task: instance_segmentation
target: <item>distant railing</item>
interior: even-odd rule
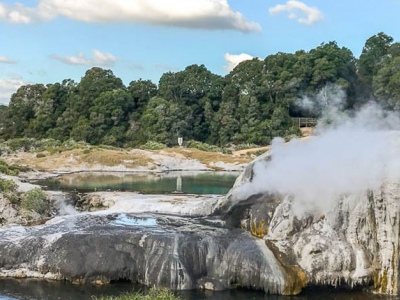
[[[314,127],[317,123],[317,119],[315,118],[292,118],[293,124],[298,126],[299,127]]]

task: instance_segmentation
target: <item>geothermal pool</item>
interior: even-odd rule
[[[237,172],[180,172],[158,173],[93,173],[78,173],[65,175],[49,179],[35,181],[35,183],[51,190],[87,192],[100,191],[112,191],[137,192],[145,194],[165,194],[174,193],[197,194],[226,194],[232,187],[239,173]]]

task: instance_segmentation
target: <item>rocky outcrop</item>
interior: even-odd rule
[[[289,274],[295,274],[299,278],[298,274],[304,273],[305,284],[315,286],[330,286],[352,288],[356,286],[370,287],[376,293],[395,295],[399,295],[399,259],[400,181],[387,179],[380,188],[347,195],[339,195],[333,205],[324,214],[317,210],[298,212],[294,205],[294,199],[289,195],[278,195],[263,193],[244,197],[241,189],[245,183],[250,191],[256,162],[251,164],[237,183],[220,207],[219,211],[227,222],[236,227],[240,227],[263,239],[266,243],[266,247],[274,253],[276,259],[284,265],[290,265],[287,280],[292,280]]]
[[[55,219],[44,226],[4,228],[0,230],[0,276],[49,278],[70,281],[76,283],[108,283],[113,281],[124,280],[174,289],[188,289],[199,288],[219,290],[239,286],[265,290],[270,293],[284,293],[292,287],[287,287],[286,271],[275,258],[271,250],[265,246],[265,242],[238,229],[227,229],[219,220],[199,218],[198,219],[166,216],[117,214],[111,215],[92,215],[88,214]]]
[[[10,224],[14,223],[18,224],[19,223],[23,223],[23,220],[17,209],[15,207],[8,199],[1,194],[0,195],[0,225]]]

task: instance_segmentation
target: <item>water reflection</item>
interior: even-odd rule
[[[15,299],[24,300],[91,300],[93,296],[116,296],[128,292],[146,291],[147,287],[125,283],[117,283],[103,286],[85,285],[74,285],[64,282],[45,281],[30,279],[21,280],[9,279],[0,279],[0,289],[5,295],[14,296],[15,298],[3,297],[0,294],[0,299],[15,300]],[[318,300],[322,299],[327,300],[371,300],[375,299],[386,300],[392,300],[399,299],[399,297],[380,296],[360,291],[348,291],[332,289],[323,289],[307,290],[303,293],[297,296],[287,296],[269,295],[259,291],[237,290],[224,291],[224,292],[183,291],[177,293],[183,300],[262,300]]]
[[[180,193],[182,192],[182,178],[179,174],[177,177],[176,186],[176,191]]]
[[[226,194],[232,187],[239,173],[235,172],[172,172],[170,173],[81,173],[71,174],[45,180],[41,180],[34,182],[53,190],[88,192],[99,191],[131,191],[149,194],[176,193],[201,194]]]

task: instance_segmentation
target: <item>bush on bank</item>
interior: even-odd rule
[[[148,293],[147,295],[142,294],[138,292],[136,293],[129,293],[118,296],[109,296],[97,298],[98,297],[92,297],[93,300],[183,300],[179,297],[174,295],[174,293],[167,289],[161,289],[151,288]]]
[[[36,212],[40,214],[44,213],[48,207],[48,203],[46,200],[46,196],[43,191],[39,188],[35,188],[31,190],[26,192],[23,197],[21,203],[21,207],[26,210]]]

